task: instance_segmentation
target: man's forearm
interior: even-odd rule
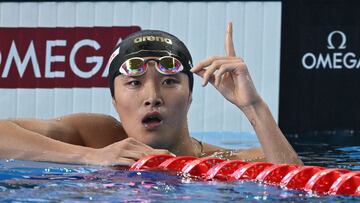
[[[73,163],[86,164],[86,159],[87,155],[91,150],[90,148],[79,146],[69,144],[52,139],[41,135],[23,128],[16,124],[10,121],[0,121],[0,159],[18,159],[23,160],[46,161],[58,162],[67,163]]]
[[[267,105],[262,101],[252,106],[243,109],[245,114],[251,123],[257,135],[262,147],[264,153],[267,160],[273,163],[290,163],[294,164],[303,165],[297,154],[289,143],[286,138],[281,131],[275,121]]]

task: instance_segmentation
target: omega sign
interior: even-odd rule
[[[345,51],[347,47],[346,42],[347,44],[347,38],[345,33],[341,31],[337,30],[329,33],[327,40],[327,52],[323,53],[317,53],[309,52],[304,54],[302,58],[302,66],[306,69],[310,70],[319,69],[360,69],[360,63],[359,56],[352,52],[347,52]],[[336,43],[334,39],[336,37],[340,39],[340,43]]]
[[[134,32],[141,29],[136,26],[130,27],[121,27],[61,28],[0,28],[0,88],[29,88],[76,87],[105,87],[108,85],[107,80],[108,72],[107,61],[114,47],[121,39]]]

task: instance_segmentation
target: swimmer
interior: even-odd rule
[[[226,30],[225,45],[226,56],[212,56],[192,67],[192,58],[186,46],[176,37],[166,32],[151,30],[143,30],[130,35],[119,44],[110,58],[109,83],[113,104],[121,121],[107,115],[84,113],[79,113],[48,120],[30,119],[10,119],[0,121],[0,159],[12,159],[98,165],[106,166],[121,165],[130,165],[142,157],[153,154],[165,154],[184,155],[200,157],[223,152],[230,159],[240,159],[248,161],[265,161],[275,163],[289,163],[302,165],[302,162],[277,125],[267,105],[256,91],[245,62],[235,54],[232,36],[232,25],[230,22]],[[193,74],[202,77],[204,87],[210,83],[229,101],[239,108],[249,120],[255,131],[262,148],[239,150],[232,153],[227,149],[201,142],[191,137],[188,129],[187,116],[192,100]]]

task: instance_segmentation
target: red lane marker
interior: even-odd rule
[[[356,195],[358,187],[360,187],[360,172],[358,171],[356,172],[352,172],[346,173],[339,177],[333,184],[330,188],[329,193],[329,194],[334,195]]]
[[[281,164],[279,165],[275,165],[268,167],[261,172],[256,178],[256,180],[262,181],[267,183],[276,184],[280,183],[280,182],[286,174],[287,174],[291,171],[296,169],[298,166],[290,164]]]
[[[310,178],[316,173],[324,169],[325,168],[313,166],[305,166],[296,169],[290,172],[281,180],[280,185],[292,189],[303,189]]]
[[[138,160],[138,161],[133,164],[130,168],[130,170],[141,170],[152,169],[156,167],[166,160],[175,156],[162,154],[160,155],[151,155]]]
[[[220,163],[213,167],[209,170],[208,171],[205,176],[205,179],[210,180],[214,179],[219,180],[225,181],[229,179],[227,177],[240,167],[249,163],[239,160],[231,160],[229,161],[225,161]]]
[[[138,161],[137,161],[130,166],[129,170],[137,170],[139,164],[141,163],[139,159]]]
[[[319,194],[326,194],[329,190],[331,186],[342,174],[346,173],[351,172],[350,170],[342,169],[326,169],[318,172],[312,176],[306,184],[304,188],[307,191],[311,191],[315,192]]]
[[[264,170],[264,169],[273,165],[272,163],[260,162],[252,162],[254,163],[249,163],[240,167],[240,168],[235,171],[229,176],[228,177],[229,180],[251,180],[255,179],[258,174]]]
[[[129,170],[137,170],[164,169],[172,171],[178,171],[209,180],[215,179],[220,180],[250,180],[255,179],[264,182],[281,185],[291,189],[304,189],[307,191],[313,191],[320,194],[343,195],[353,195],[360,196],[360,171],[353,172],[345,169],[325,169],[321,167],[311,166],[298,167],[294,165],[288,164],[275,165],[270,163],[262,162],[257,162],[249,163],[238,160],[228,161],[218,158],[209,157],[203,158],[199,158],[188,156],[175,157],[170,155],[152,155],[143,158],[134,163]]]
[[[203,158],[199,158],[187,163],[182,170],[183,173],[187,173],[192,175],[200,177],[204,177],[209,169],[220,163],[224,161],[223,159],[210,157],[207,157]]]
[[[166,170],[175,171],[181,171],[182,169],[186,164],[187,163],[198,158],[190,156],[178,156],[180,157],[175,157],[168,159],[161,163],[158,167]]]
[[[357,189],[354,194],[356,196],[360,196],[360,184],[357,188]]]

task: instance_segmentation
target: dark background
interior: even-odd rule
[[[286,0],[282,2],[282,28],[281,51],[280,89],[279,122],[280,128],[286,133],[298,133],[312,131],[317,131],[347,129],[356,130],[360,130],[360,69],[348,69],[343,67],[343,69],[314,69],[308,70],[303,67],[301,61],[304,54],[308,52],[316,54],[314,55],[338,52],[345,54],[352,51],[356,56],[357,61],[360,57],[360,1],[332,0]],[[330,32],[335,30],[340,30],[346,34],[346,49],[341,49],[329,50],[327,47],[328,43],[327,39]],[[341,37],[335,34],[333,38],[335,48],[341,43]]]

